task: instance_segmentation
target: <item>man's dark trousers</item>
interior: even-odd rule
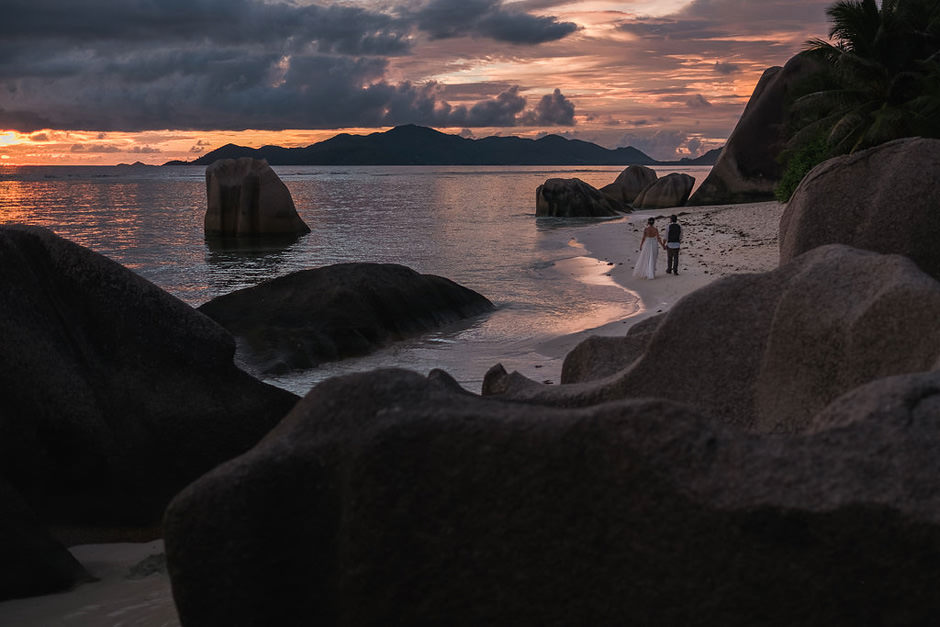
[[[678,261],[680,248],[675,248],[667,247],[667,273],[671,272],[678,275]]]

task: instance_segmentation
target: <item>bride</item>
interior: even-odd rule
[[[653,226],[654,222],[654,218],[648,218],[648,226],[644,229],[641,244],[640,253],[635,267],[633,271],[633,276],[638,277],[644,277],[648,279],[653,279],[655,275],[657,257],[658,253],[657,244],[665,249],[665,245],[657,229]]]

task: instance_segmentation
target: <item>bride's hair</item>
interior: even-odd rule
[[[653,225],[655,220],[653,217],[650,217],[648,220],[648,224],[651,225]]]

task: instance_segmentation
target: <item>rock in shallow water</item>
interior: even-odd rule
[[[553,178],[547,180],[536,189],[536,216],[547,217],[609,217],[621,215],[620,211],[623,207],[614,199],[581,180],[576,178],[568,179]]]
[[[206,168],[207,206],[204,222],[206,236],[269,236],[303,234],[311,231],[297,213],[289,190],[266,161],[245,157],[237,159],[224,159],[214,162]]]
[[[442,277],[420,274],[409,268],[395,264],[345,263],[297,272],[216,298],[201,306],[199,310],[222,325],[238,338],[240,356],[249,364],[263,373],[282,373],[292,369],[312,368],[320,363],[369,353],[388,343],[492,310],[493,304],[478,293]]]

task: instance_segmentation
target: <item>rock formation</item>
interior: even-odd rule
[[[224,329],[176,298],[113,261],[35,226],[4,226],[0,228],[0,308],[0,389],[4,390],[0,411],[0,478],[6,479],[45,523],[91,526],[148,525],[158,522],[167,503],[180,488],[219,463],[247,450],[286,414],[298,397],[253,379],[233,365],[234,341]]]
[[[803,55],[796,55],[783,66],[766,69],[754,90],[743,113],[709,175],[688,201],[688,205],[708,205],[772,200],[774,188],[782,175],[782,169],[777,160],[786,140],[783,131],[790,94],[796,84],[819,69],[818,62]]]
[[[600,379],[618,373],[627,367],[636,359],[641,356],[664,318],[663,313],[642,321],[632,326],[624,337],[608,337],[592,336],[580,343],[565,356],[561,376],[561,384],[582,382]]]
[[[897,140],[854,154],[831,159],[813,169],[800,184],[787,206],[780,223],[780,255],[782,264],[819,245],[837,243],[884,253],[903,254],[916,262],[922,270],[940,281],[940,211],[937,206],[940,195],[940,139],[909,138]],[[839,273],[842,269],[834,267],[831,272]]]
[[[547,180],[536,189],[536,216],[549,217],[608,217],[622,215],[618,210],[618,203],[592,186],[577,178],[567,179],[553,178]]]
[[[663,317],[642,355],[618,375],[598,381],[562,386],[542,386],[517,374],[509,375],[499,368],[492,369],[484,383],[484,394],[543,404],[579,406],[632,397],[660,397],[686,403],[723,422],[749,431],[796,433],[806,430],[813,416],[840,395],[880,377],[931,370],[940,364],[940,284],[919,270],[907,257],[883,255],[831,244],[813,250],[770,273],[728,276],[684,297]]]
[[[308,233],[310,229],[297,214],[290,192],[266,161],[245,157],[237,159],[224,159],[214,162],[206,168],[207,208],[205,216],[205,232],[207,236],[276,236]]]
[[[623,210],[631,208],[636,197],[646,188],[657,180],[657,174],[653,169],[640,165],[631,165],[620,173],[613,183],[602,187],[599,191],[613,198]]]
[[[394,264],[346,263],[297,272],[219,297],[201,306],[199,310],[222,325],[238,338],[241,358],[263,373],[275,373],[316,366],[320,363],[371,352],[386,344],[491,310],[493,306],[484,296],[442,277],[420,274],[406,267]]]
[[[940,616],[940,456],[940,422],[900,401],[886,412],[876,403],[848,423],[801,438],[746,434],[703,418],[691,408],[661,400],[620,401],[581,409],[562,409],[480,398],[460,390],[447,376],[434,371],[428,378],[401,371],[378,371],[332,379],[316,387],[260,445],[200,479],[175,498],[165,518],[167,556],[174,597],[184,625],[202,627],[236,624],[451,625],[728,625],[933,624]],[[923,403],[938,403],[940,375],[918,376],[911,386]]]
[[[655,209],[676,207],[685,205],[693,188],[695,180],[692,176],[682,173],[671,173],[658,179],[648,186],[634,199],[633,206],[637,209]]]
[[[70,588],[79,583],[92,580],[90,576],[65,547],[52,537],[35,514],[6,482],[0,479],[0,600],[52,593]]]

